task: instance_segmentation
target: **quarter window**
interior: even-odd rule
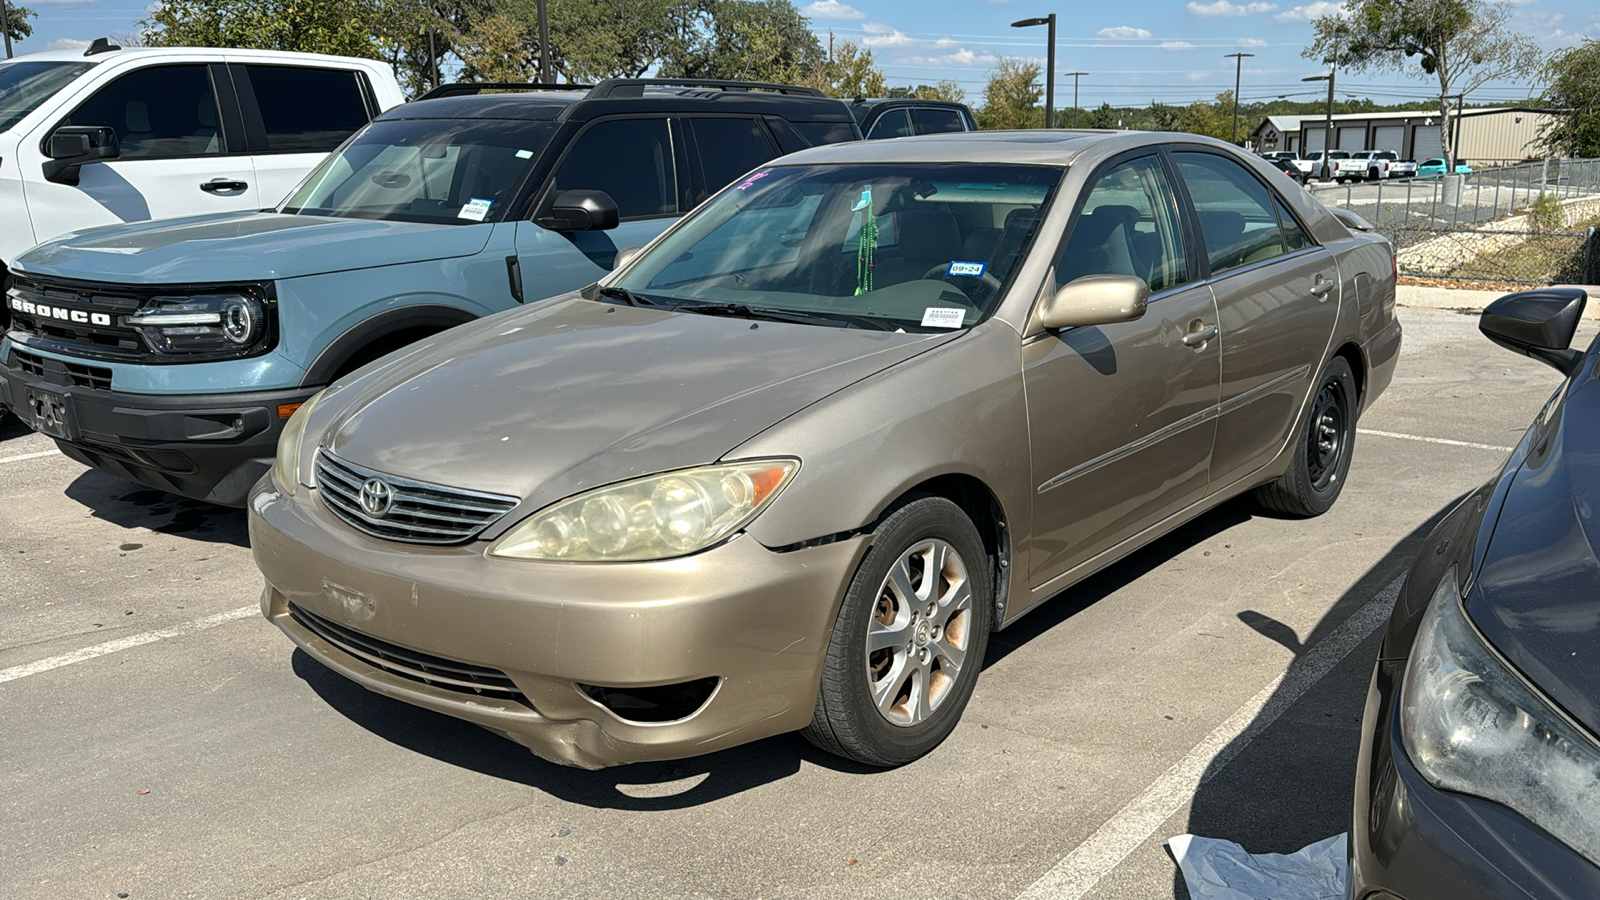
[[[885,113],[875,121],[870,132],[867,136],[870,139],[881,139],[908,136],[913,133],[910,119],[907,109],[895,109]]]
[[[1288,251],[1293,252],[1312,246],[1311,239],[1280,198],[1275,197],[1274,201],[1280,224],[1284,234]]]
[[[759,123],[753,119],[735,118],[698,118],[690,120],[695,137],[703,179],[700,191],[693,199],[696,204],[748,172],[773,158],[774,153]]]
[[[964,120],[958,110],[942,108],[915,108],[911,113],[917,134],[931,134],[965,132],[966,128]]]
[[[1091,190],[1056,267],[1056,281],[1059,286],[1086,275],[1101,274],[1131,275],[1146,280],[1152,293],[1178,286],[1187,280],[1187,269],[1176,209],[1165,173],[1156,156],[1126,162],[1105,173]]]
[[[265,151],[270,152],[329,152],[368,122],[368,112],[356,72],[285,66],[246,65],[245,69],[264,125]]]
[[[645,218],[677,214],[677,182],[667,120],[663,118],[639,118],[604,121],[593,125],[574,142],[553,178],[554,191],[584,189],[604,191],[614,200],[622,218]]]
[[[1213,274],[1274,258],[1286,252],[1286,242],[1273,206],[1275,199],[1268,188],[1237,163],[1218,155],[1206,153],[1178,152],[1174,156],[1194,205]]]
[[[215,91],[206,64],[150,67],[122,76],[99,91],[63,121],[62,125],[111,127],[117,134],[122,159],[182,158],[221,154],[224,150]]]

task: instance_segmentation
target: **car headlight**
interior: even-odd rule
[[[253,289],[186,296],[154,298],[136,313],[122,318],[122,324],[137,331],[152,351],[160,354],[178,356],[241,356],[260,349],[268,332],[269,303]]]
[[[1424,778],[1437,787],[1479,797],[1510,807],[1597,865],[1600,859],[1600,743],[1568,719],[1510,668],[1478,633],[1465,614],[1453,567],[1437,587],[1421,626],[1405,673],[1400,701],[1401,736],[1406,752]]]
[[[299,469],[302,445],[310,413],[325,392],[319,392],[301,405],[291,416],[285,425],[277,444],[273,475],[279,486],[288,494],[294,496],[301,482]]]
[[[769,505],[799,468],[798,460],[770,459],[727,463],[658,474],[611,485],[571,497],[530,516],[492,544],[487,553],[492,556],[536,560],[584,562],[656,560],[687,555],[709,547],[737,532]]]

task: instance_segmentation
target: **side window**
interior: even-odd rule
[[[789,122],[790,126],[812,147],[851,141],[856,139],[849,124],[844,122]]]
[[[1056,283],[1061,286],[1079,277],[1094,274],[1132,275],[1146,280],[1152,293],[1177,286],[1187,281],[1187,270],[1175,203],[1159,158],[1151,156],[1127,162],[1104,173],[1090,192],[1056,267]]]
[[[206,156],[224,152],[215,91],[206,64],[150,67],[124,75],[99,90],[60,124],[79,126],[109,126],[117,132],[122,159],[155,159]]]
[[[869,139],[882,139],[913,135],[910,118],[907,109],[895,109],[885,113],[874,122],[870,132],[865,136]]]
[[[269,152],[327,152],[336,148],[350,135],[367,123],[368,115],[357,72],[287,66],[245,65],[245,69],[264,127],[264,151]]]
[[[775,154],[758,122],[754,119],[738,118],[695,118],[689,120],[695,138],[703,184],[692,202],[697,204],[743,175],[773,158]]]
[[[665,117],[606,120],[592,125],[574,141],[552,179],[554,190],[585,189],[605,191],[616,202],[621,218],[645,218],[676,214],[678,190],[668,123]]]
[[[1307,248],[1314,245],[1309,236],[1280,198],[1274,197],[1275,207],[1284,236],[1288,252],[1293,252]]]
[[[966,130],[965,124],[959,111],[945,108],[915,108],[911,113],[917,134],[933,134],[962,132]]]
[[[1173,155],[1193,202],[1213,274],[1269,259],[1287,252],[1273,204],[1274,200],[1267,188],[1240,165],[1219,155],[1193,152],[1178,152]]]

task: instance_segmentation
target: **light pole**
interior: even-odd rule
[[[1251,53],[1238,52],[1225,55],[1225,58],[1236,58],[1236,88],[1234,92],[1232,142],[1237,144],[1238,114],[1240,99],[1239,95],[1241,86],[1242,70],[1242,59],[1255,56]]]
[[[4,33],[4,43],[7,60],[13,56],[9,25],[10,23],[8,6],[6,0],[0,0],[0,33]]]
[[[1073,112],[1072,127],[1076,128],[1078,124],[1079,96],[1079,77],[1090,73],[1076,71],[1069,73],[1063,73],[1063,77],[1070,74],[1074,79]]]
[[[1332,141],[1332,122],[1334,95],[1334,70],[1330,69],[1329,74],[1302,78],[1302,82],[1328,81],[1328,87],[1323,150],[1321,179],[1326,180],[1329,173],[1329,164]]]
[[[1013,27],[1021,28],[1042,25],[1048,25],[1048,36],[1046,88],[1045,128],[1053,128],[1053,88],[1055,76],[1056,15],[1052,13],[1047,16],[1024,19],[1011,23]]]
[[[552,78],[550,61],[547,4],[546,0],[538,0],[537,11],[540,42],[539,79],[541,84],[552,84]]]

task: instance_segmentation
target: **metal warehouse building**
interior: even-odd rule
[[[1540,124],[1550,116],[1543,111],[1520,107],[1466,109],[1451,118],[1457,159],[1475,167],[1505,164],[1541,158]],[[1369,149],[1393,150],[1402,158],[1419,161],[1442,156],[1437,114],[1424,111],[1393,112],[1335,115],[1332,121],[1334,132],[1333,148],[1350,151]],[[1325,146],[1326,119],[1322,117],[1303,117],[1299,123],[1304,152],[1316,152]]]

